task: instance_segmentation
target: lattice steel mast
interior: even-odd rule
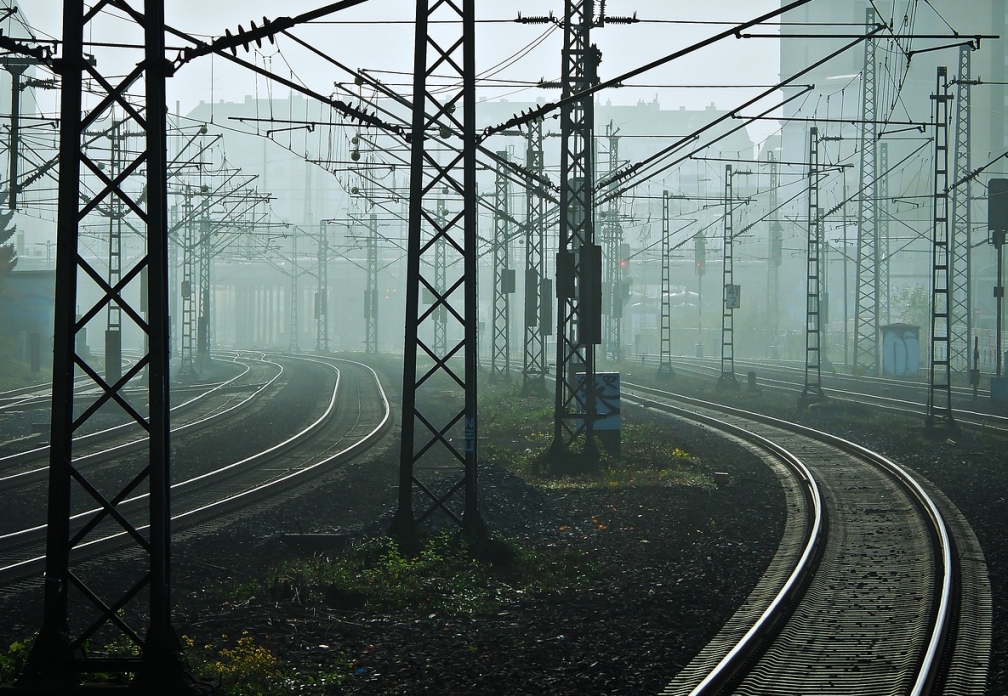
[[[819,163],[819,137],[817,127],[812,127],[809,132],[808,170],[807,245],[806,341],[805,362],[805,382],[801,400],[805,402],[823,397],[821,378],[820,329],[820,250],[822,227],[819,203],[819,180],[821,173]]]
[[[53,690],[68,687],[81,672],[132,673],[141,682],[171,690],[183,684],[178,643],[171,625],[169,471],[168,243],[166,154],[165,37],[163,0],[146,0],[143,12],[133,10],[117,19],[142,27],[145,48],[129,72],[115,82],[87,61],[83,38],[104,20],[102,5],[86,9],[82,0],[65,0],[63,6],[57,256],[46,563],[43,623],[26,668],[26,676]],[[120,471],[126,486],[116,493],[102,495],[79,466],[73,438],[102,406],[114,403],[121,407],[148,441],[148,458],[137,472]],[[146,249],[124,271],[113,287],[79,254],[79,230],[100,203],[114,199],[123,202],[136,216],[136,226],[146,231]],[[78,333],[111,302],[119,305],[125,317],[149,337],[149,350],[111,385],[76,350]],[[82,135],[88,127],[107,115],[113,105],[123,110],[129,121],[146,134],[146,147],[112,180],[82,149]],[[134,577],[117,569],[85,568],[74,551],[87,542],[99,524],[117,526],[136,542],[146,561],[132,564]],[[111,632],[138,646],[140,658],[88,659],[85,645],[93,638],[104,640]],[[93,499],[101,510],[78,521],[71,520],[71,493]],[[126,292],[147,271],[147,308],[130,306]],[[88,299],[79,294],[79,282],[88,280],[98,289],[98,300],[76,315],[77,304]],[[148,492],[146,515],[139,509],[124,510],[131,492]],[[131,198],[125,179],[144,176],[146,194]],[[143,86],[143,108],[134,106],[126,94]],[[84,103],[84,73],[92,90],[103,90],[103,94]],[[82,201],[85,170],[95,193],[86,203]],[[74,383],[77,370],[90,384]],[[146,629],[130,625],[133,620],[146,621]]]
[[[854,358],[855,370],[876,371],[878,366],[877,336],[879,309],[879,244],[876,203],[877,199],[877,154],[878,126],[876,120],[876,39],[867,37],[864,42],[864,64],[862,77],[860,139],[860,194],[858,212],[858,237],[856,291],[857,295],[854,342]],[[865,33],[875,30],[875,11],[870,6],[866,10]]]
[[[952,411],[951,392],[950,325],[950,297],[949,278],[950,256],[948,202],[948,120],[950,97],[946,66],[939,66],[937,70],[936,91],[932,96],[935,136],[932,248],[932,285],[929,387],[926,422],[926,428],[931,429],[940,424],[950,427],[955,427]]]
[[[960,46],[956,92],[954,170],[953,181],[959,184],[952,189],[952,216],[953,224],[950,246],[951,307],[950,320],[952,369],[964,372],[970,370],[970,357],[972,342],[972,298],[970,293],[972,236],[971,231],[971,124],[970,105],[972,81],[971,74],[971,62],[972,46]]]
[[[551,452],[554,462],[568,467],[568,447],[581,433],[585,435],[584,460],[590,464],[598,456],[593,427],[596,416],[595,391],[595,346],[601,342],[601,253],[594,241],[593,163],[594,103],[591,96],[574,101],[565,101],[596,84],[600,52],[590,41],[590,30],[593,24],[594,0],[565,1],[563,64],[562,75],[564,105],[561,109],[561,197],[560,234],[556,268],[558,309],[554,437]]]
[[[118,304],[113,302],[108,304],[105,340],[105,380],[109,383],[114,383],[122,376],[121,343],[122,313]],[[122,272],[122,221],[125,210],[121,202],[109,200],[108,284],[113,287],[120,281]],[[121,170],[121,164],[124,160],[123,144],[127,136],[122,131],[122,121],[115,121],[109,135],[110,150],[109,163],[109,177],[115,179]],[[11,192],[15,188],[12,179]],[[10,154],[14,159],[14,150]]]
[[[882,321],[889,322],[891,318],[891,305],[890,301],[891,289],[891,269],[889,228],[888,175],[888,144],[884,142],[878,143],[877,156],[878,175],[876,185],[876,194],[875,207],[879,254],[879,266],[877,270],[879,299],[878,305],[880,314],[875,324]]]
[[[508,159],[508,151],[499,151],[495,180],[494,213],[494,232],[492,240],[493,285],[492,302],[492,340],[490,374],[491,378],[510,379],[510,296],[514,289],[514,271],[510,267],[511,246],[510,213],[510,187],[505,164]]]
[[[545,277],[545,226],[546,198],[535,178],[543,179],[545,175],[545,163],[543,157],[543,119],[538,119],[528,124],[526,144],[526,164],[525,279],[523,391],[527,393],[531,390],[540,391],[544,389],[546,371],[546,338],[552,330],[552,280]]]
[[[660,350],[658,371],[659,375],[671,375],[673,372],[671,364],[671,278],[670,260],[671,252],[671,214],[670,195],[668,191],[664,189],[662,197],[662,228],[661,251],[661,305],[660,328]]]
[[[299,310],[300,300],[298,280],[299,272],[297,227],[293,226],[291,233],[292,254],[291,259],[291,277],[289,311],[289,350],[294,353],[299,351],[298,335],[299,331]]]
[[[317,251],[318,270],[316,295],[314,305],[314,311],[316,322],[316,352],[329,353],[327,301],[328,297],[328,252],[329,248],[328,231],[328,220],[319,220],[319,237]]]
[[[178,378],[192,378],[195,373],[194,361],[196,304],[195,305],[196,259],[196,225],[193,186],[186,184],[185,199],[183,206],[184,228],[182,251],[181,312],[180,363]]]
[[[726,165],[725,172],[723,236],[723,283],[721,357],[721,381],[735,382],[734,367],[733,311],[737,304],[733,270],[733,238],[734,234],[733,223],[733,174],[731,165]]]
[[[376,213],[371,212],[368,219],[368,234],[366,244],[366,260],[367,268],[365,294],[365,317],[366,323],[365,346],[365,353],[372,354],[378,354],[378,317],[379,313],[378,292],[378,218]]]
[[[770,357],[774,359],[779,357],[779,273],[779,269],[782,263],[783,245],[783,227],[776,218],[778,205],[778,191],[780,183],[779,170],[779,165],[773,152],[768,152],[769,176],[769,209],[771,217],[768,238],[769,243],[768,256],[767,293],[767,326],[771,334],[769,343]]]
[[[619,164],[619,143],[618,128],[612,122],[607,126],[608,154],[608,174],[613,183],[609,185],[607,209],[603,212],[604,220],[602,225],[603,239],[603,255],[605,266],[604,290],[608,296],[608,311],[604,316],[605,327],[604,340],[606,358],[615,361],[622,360],[621,343],[621,322],[623,310],[623,271],[620,251],[623,235],[619,217],[619,204],[618,187],[614,180]]]
[[[391,532],[402,539],[414,538],[417,525],[439,509],[474,536],[485,535],[477,504],[477,335],[476,268],[477,264],[475,42],[475,0],[464,0],[460,5],[436,0],[417,0],[411,142],[411,163],[401,444],[398,506]],[[442,311],[458,330],[442,351],[426,341],[427,328]],[[427,134],[433,129],[461,141],[461,153],[452,153],[444,165],[429,150]],[[441,285],[438,268],[430,277],[431,257],[440,245],[452,258],[444,266],[445,274],[450,268],[453,276]],[[439,197],[446,187],[459,211],[448,216]],[[431,409],[428,397],[432,390],[452,396]],[[413,511],[414,496],[428,505],[416,517]],[[420,306],[421,289],[434,300],[429,306]],[[445,73],[452,73],[452,88],[443,87]],[[455,494],[461,491],[465,496],[460,508]]]

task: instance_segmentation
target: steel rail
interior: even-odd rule
[[[314,474],[319,474],[326,465],[345,461],[372,444],[376,438],[386,430],[391,420],[391,410],[388,399],[374,370],[361,363],[345,360],[344,362],[362,367],[372,374],[380,396],[382,417],[379,423],[360,439],[316,462],[238,493],[172,515],[172,521],[189,525],[211,519],[257,500],[261,500],[297,484]],[[318,363],[332,368],[337,374],[337,381],[323,414],[300,432],[260,452],[206,473],[176,483],[171,486],[173,494],[187,487],[205,487],[250,466],[263,464],[280,455],[293,449],[323,432],[335,409],[339,388],[339,369],[330,362],[306,357],[284,356],[286,358]],[[0,566],[0,582],[26,575],[40,569],[46,558],[41,555]],[[124,530],[80,544],[77,548],[90,556],[113,551],[129,535]],[[0,548],[23,547],[39,537],[45,531],[45,524],[0,536]],[[142,494],[126,500],[121,504],[138,504],[146,499],[148,495]],[[98,511],[94,509],[74,515],[72,519],[78,519]],[[147,526],[139,526],[136,530],[143,531]]]
[[[912,417],[924,417],[926,408],[924,403],[903,398],[841,388],[825,388],[826,395],[841,403],[856,403]],[[995,428],[999,430],[1008,430],[1008,417],[999,414],[953,407],[953,412],[959,425],[980,428]],[[802,392],[801,384],[797,381],[767,377],[765,372],[759,386],[797,394]],[[716,376],[719,372],[711,365],[697,364],[689,359],[680,359],[672,358],[672,362],[676,369],[696,374]],[[878,381],[874,386],[911,390],[919,389],[926,390],[927,384],[877,378],[871,378]],[[775,369],[787,370],[790,368],[778,366],[769,366],[757,363],[738,361],[739,364]],[[964,399],[972,399],[971,392],[966,388],[958,388],[953,391]]]
[[[172,428],[172,433],[180,434],[208,427],[232,415],[237,410],[248,406],[283,375],[283,367],[265,360],[265,354],[261,354],[259,361],[275,365],[278,369],[278,373],[264,383],[249,385],[253,391],[244,398],[222,410],[212,411],[207,415],[185,424]],[[47,465],[12,474],[0,476],[0,489],[30,484],[44,478],[48,471]],[[251,372],[250,367],[235,377],[198,394],[191,399],[172,408],[172,413],[176,414],[192,408],[198,403],[217,393],[223,393],[239,379]],[[147,439],[137,439],[118,444],[112,447],[83,455],[75,461],[79,463],[108,458],[113,453],[122,453],[146,446]],[[40,458],[48,451],[48,445],[0,457],[0,467]],[[134,423],[126,423],[84,435],[74,440],[80,443],[99,442],[113,437],[117,434],[130,428]]]
[[[874,465],[897,481],[915,500],[930,522],[941,566],[935,610],[929,628],[930,632],[910,694],[914,696],[923,696],[930,693],[937,680],[945,649],[948,645],[951,616],[956,604],[953,585],[953,576],[956,566],[953,560],[953,544],[944,519],[935,501],[912,475],[902,467],[882,455],[843,438],[811,428],[762,414],[702,400],[669,391],[624,381],[624,387],[641,393],[664,398],[673,398],[683,403],[728,414],[774,427],[814,439],[842,450]],[[698,696],[716,693],[731,675],[712,673],[693,693]],[[727,664],[723,669],[731,669]]]
[[[794,601],[799,598],[810,575],[815,572],[826,525],[824,504],[820,490],[813,474],[797,455],[772,440],[727,422],[668,404],[639,400],[639,404],[689,421],[702,423],[713,429],[729,433],[766,451],[790,468],[802,486],[808,508],[811,512],[807,526],[806,537],[802,553],[787,579],[759,616],[735,646],[731,648],[692,693],[699,695],[717,693],[757,650]]]

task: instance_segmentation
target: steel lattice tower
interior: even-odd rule
[[[818,399],[822,397],[820,339],[821,322],[820,311],[820,263],[822,223],[819,204],[819,178],[820,178],[818,129],[814,127],[809,130],[809,150],[807,226],[808,235],[807,248],[806,340],[805,379],[802,400]]]
[[[494,217],[494,232],[492,242],[493,263],[492,324],[492,341],[490,375],[497,378],[510,379],[510,296],[514,288],[514,273],[510,266],[511,246],[510,233],[510,192],[509,181],[505,167],[508,156],[507,151],[499,151],[495,180]]]
[[[121,346],[121,309],[118,304],[113,302],[107,308],[105,343],[105,378],[108,383],[115,383],[122,375]],[[120,281],[122,272],[122,222],[124,211],[121,201],[109,201],[108,284],[113,287]],[[127,136],[122,133],[122,121],[113,124],[109,137],[110,146],[109,173],[110,178],[115,179],[121,170],[121,164],[123,160],[123,142]],[[17,187],[12,182],[10,190],[14,191]]]
[[[435,235],[433,262],[433,272],[434,290],[430,297],[434,306],[433,347],[434,352],[439,355],[445,354],[447,343],[447,311],[445,306],[437,301],[438,297],[446,294],[447,282],[447,243],[445,237],[441,235]],[[445,229],[448,224],[448,212],[445,201],[437,198],[435,217],[435,224],[437,229]]]
[[[952,215],[953,227],[950,242],[951,308],[950,321],[952,369],[959,371],[969,371],[972,340],[972,300],[970,291],[971,269],[971,162],[970,103],[972,82],[971,73],[971,56],[973,48],[969,45],[960,47],[958,68],[955,119],[954,182],[958,184],[952,189]]]
[[[562,78],[564,104],[561,109],[561,160],[560,233],[556,267],[558,310],[554,437],[551,453],[554,461],[567,465],[568,446],[581,434],[585,435],[585,460],[590,463],[596,456],[595,427],[595,346],[601,342],[601,253],[594,241],[593,163],[594,103],[591,96],[572,101],[567,100],[595,85],[600,52],[590,42],[590,32],[593,22],[594,0],[566,0],[565,7]]]
[[[876,40],[868,37],[865,42],[861,97],[860,150],[860,193],[858,215],[858,237],[856,291],[857,295],[854,342],[855,350],[854,360],[855,370],[876,371],[878,366],[877,337],[879,309],[879,244],[876,203],[877,199],[877,152],[878,126],[876,120]],[[870,6],[866,11],[865,32],[871,32],[875,27],[875,12]]]
[[[183,207],[184,223],[184,234],[182,250],[181,314],[182,318],[180,348],[180,368],[178,374],[180,378],[191,378],[194,374],[194,342],[196,307],[195,301],[196,265],[196,222],[192,186],[186,185],[185,200]]]
[[[733,273],[733,239],[734,235],[733,222],[733,174],[731,165],[726,165],[725,174],[723,242],[723,276],[721,362],[721,380],[731,382],[735,381],[734,369],[733,302],[730,298],[734,286]]]
[[[84,42],[107,19],[101,5],[86,9],[82,0],[64,0],[62,40],[57,255],[46,562],[43,623],[26,668],[25,680],[39,682],[39,690],[65,690],[81,672],[133,673],[139,682],[171,691],[183,683],[177,643],[171,624],[170,569],[169,448],[168,253],[165,78],[167,70],[163,0],[146,0],[143,12],[134,10],[117,18],[144,36],[143,49],[118,49],[136,52],[134,67],[123,77],[104,76],[84,53]],[[102,406],[118,404],[148,444],[148,459],[137,471],[122,470],[123,490],[100,493],[79,464],[73,438]],[[131,224],[144,233],[146,246],[139,256],[123,264],[121,279],[112,286],[79,253],[79,232],[100,203],[120,200],[134,218]],[[124,322],[130,322],[149,337],[149,349],[119,380],[109,384],[77,351],[77,338],[89,321],[114,302],[121,308]],[[123,109],[129,123],[146,136],[146,146],[112,179],[83,151],[82,136],[87,128],[108,115],[113,105]],[[75,552],[100,530],[124,530],[145,558],[142,562],[131,561],[130,570],[85,567]],[[112,633],[138,646],[139,658],[88,659],[86,645],[91,640],[106,640]],[[135,307],[125,299],[145,271],[148,279],[147,307]],[[71,495],[93,500],[99,511],[71,519]],[[99,297],[76,313],[78,303],[91,301],[79,291],[89,281]],[[139,492],[148,493],[146,508],[132,506],[124,500]],[[143,87],[142,105],[138,107],[127,97]],[[130,178],[143,181],[145,186],[123,185]],[[133,615],[147,627],[131,625]],[[144,194],[133,198],[128,192],[142,189]],[[85,101],[84,74],[90,84]],[[86,185],[94,195],[82,197]],[[79,373],[87,385],[74,380]]]
[[[391,531],[400,538],[413,539],[418,524],[439,509],[474,536],[485,535],[477,504],[477,255],[475,45],[475,0],[464,0],[460,5],[439,0],[417,0],[411,140],[411,163],[401,444],[398,507]],[[426,328],[441,312],[459,329],[442,351],[425,340]],[[442,164],[430,151],[427,134],[433,130],[441,131],[443,138],[459,139],[460,150]],[[440,196],[446,187],[458,212],[447,216]],[[430,278],[431,256],[444,249],[444,266],[435,268],[435,278]],[[414,496],[427,504],[417,517],[413,515]],[[421,289],[434,299],[430,306],[421,306]],[[444,88],[446,71],[452,73],[451,88]],[[435,406],[429,398],[434,392],[442,396]],[[459,490],[465,495],[461,508],[456,501]],[[446,274],[441,284],[440,269]]]
[[[662,196],[662,229],[661,252],[661,305],[660,328],[660,350],[658,374],[672,374],[671,359],[671,271],[670,267],[671,245],[671,209],[669,192],[665,189]]]
[[[200,369],[209,367],[210,353],[211,288],[210,270],[211,266],[211,228],[209,216],[209,204],[205,201],[199,227],[199,306],[197,314],[197,363]]]
[[[314,310],[316,321],[316,352],[329,353],[328,330],[328,313],[327,309],[328,289],[328,252],[329,246],[327,221],[321,220],[319,224],[319,237],[317,251],[318,270],[316,295]]]
[[[298,280],[299,271],[298,262],[297,227],[293,226],[291,234],[292,251],[291,264],[291,278],[289,312],[289,350],[294,353],[299,351],[298,335],[299,331],[299,306],[300,302]]]
[[[370,213],[368,223],[368,233],[366,245],[366,258],[367,268],[365,294],[365,317],[366,323],[365,346],[365,353],[378,354],[378,340],[377,331],[379,306],[378,301],[378,219],[376,213]]]
[[[877,159],[878,171],[875,206],[879,253],[879,266],[877,270],[878,277],[879,299],[878,305],[881,316],[877,320],[889,323],[891,315],[890,296],[891,292],[890,273],[891,268],[889,227],[888,182],[888,144],[884,142],[879,142],[877,152]]]
[[[767,326],[771,332],[769,344],[771,358],[777,358],[779,331],[779,268],[782,263],[783,239],[782,235],[783,229],[780,223],[776,218],[778,205],[778,191],[780,184],[779,165],[773,152],[768,152],[769,174],[769,213],[771,217],[768,236],[767,311]]]
[[[609,186],[607,209],[603,212],[604,222],[602,227],[604,247],[603,254],[605,269],[604,290],[608,296],[608,312],[604,314],[605,328],[605,351],[607,359],[615,361],[621,360],[621,322],[623,306],[623,282],[620,249],[622,242],[622,227],[619,220],[619,205],[618,186],[614,183]],[[609,148],[608,176],[613,179],[619,165],[619,138],[617,134],[618,130],[611,122],[607,127],[607,136]]]
[[[948,120],[950,97],[946,66],[938,66],[936,90],[932,96],[935,137],[932,249],[932,286],[929,388],[926,423],[928,429],[934,428],[942,420],[947,427],[954,427],[951,398],[950,321],[950,251],[948,205]]]
[[[552,280],[545,278],[544,270],[545,258],[544,254],[546,198],[536,180],[544,177],[545,163],[543,157],[543,119],[537,119],[528,125],[526,141],[526,160],[525,279],[523,391],[543,390],[547,370],[546,361],[546,336],[551,332],[552,316]]]

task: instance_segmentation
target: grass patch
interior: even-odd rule
[[[530,593],[549,592],[582,581],[587,571],[583,558],[568,550],[555,549],[545,552],[537,552],[514,541],[496,538],[477,550],[458,532],[442,532],[424,540],[419,554],[415,558],[404,555],[394,540],[388,537],[374,538],[352,545],[341,554],[286,561],[269,570],[263,580],[235,585],[225,590],[229,602],[246,601],[255,596],[351,611],[382,612],[420,611],[453,614],[469,614],[493,611]]]
[[[36,637],[33,635],[22,640],[17,640],[10,644],[4,652],[0,652],[0,683],[12,682],[22,674]]]
[[[642,485],[672,485],[710,488],[714,486],[711,470],[697,457],[682,449],[675,435],[669,432],[667,421],[648,414],[622,414],[620,454],[615,455],[601,450],[597,468],[574,475],[558,475],[550,470],[545,458],[553,439],[553,399],[547,395],[529,396],[520,394],[514,386],[480,385],[480,458],[505,466],[529,481],[548,488],[620,487]],[[583,437],[573,445],[571,454],[575,459],[582,454]]]
[[[266,647],[259,645],[247,630],[235,641],[229,643],[226,635],[222,636],[220,647],[209,644],[198,645],[192,637],[181,636],[189,669],[202,680],[214,684],[217,693],[227,696],[280,696],[299,693],[328,693],[340,687],[351,672],[352,662],[342,653],[327,656],[331,664],[314,673],[308,673],[284,662]]]

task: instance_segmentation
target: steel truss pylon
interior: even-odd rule
[[[969,371],[972,342],[972,298],[970,293],[972,236],[971,231],[971,122],[970,105],[972,81],[971,74],[971,55],[974,48],[970,45],[960,46],[956,92],[954,170],[953,181],[958,184],[952,189],[952,218],[953,224],[950,246],[951,309],[950,320],[952,369],[962,372]]]
[[[434,305],[433,349],[436,354],[441,355],[445,354],[447,343],[447,310],[445,306],[437,302],[436,298],[445,293],[447,286],[447,242],[444,236],[436,236],[434,243],[433,270],[434,292],[431,296],[431,300]],[[436,203],[435,219],[436,229],[444,229],[448,223],[448,211],[444,199],[438,199]]]
[[[671,246],[671,216],[670,193],[665,189],[662,196],[661,278],[660,350],[658,371],[659,375],[671,375],[673,371],[671,364],[671,272],[670,266]]]
[[[211,231],[209,202],[205,200],[199,226],[199,304],[196,324],[197,332],[196,343],[197,365],[202,370],[209,368],[211,339],[210,332],[212,311],[211,274],[211,259],[212,255],[211,238]]]
[[[733,264],[733,240],[734,236],[733,221],[733,173],[731,165],[726,165],[725,172],[724,205],[723,238],[723,289],[722,312],[721,363],[721,381],[735,382],[734,367],[734,346],[733,315],[737,300],[737,287],[734,283]]]
[[[108,303],[105,341],[105,378],[108,383],[115,383],[122,375],[121,344],[122,338],[121,309],[117,303]],[[125,211],[121,201],[109,201],[108,284],[113,287],[120,281],[122,272],[122,221]],[[124,154],[123,143],[129,135],[122,132],[123,122],[114,120],[116,115],[112,114],[113,125],[109,135],[110,152],[109,157],[109,176],[114,179],[121,170]],[[11,192],[16,189],[12,179]]]
[[[412,125],[402,418],[398,509],[390,530],[397,538],[414,539],[418,525],[438,509],[460,524],[469,535],[480,537],[486,534],[477,503],[477,262],[475,40],[475,0],[465,0],[460,4],[431,0],[417,0]],[[460,142],[460,151],[441,164],[429,149],[427,134],[434,129]],[[454,330],[446,332],[444,351],[425,340],[427,326],[442,312]],[[444,248],[444,285],[429,275],[436,248]],[[455,213],[448,215],[437,197],[447,188]],[[414,516],[414,496],[427,505]],[[433,301],[428,305],[420,305],[422,289]],[[443,88],[446,70],[454,76],[447,82],[458,87]],[[465,495],[460,507],[456,492]]]
[[[538,119],[528,124],[526,143],[526,161],[525,278],[523,392],[542,391],[545,385],[546,365],[546,336],[551,332],[552,316],[552,281],[545,277],[545,224],[546,198],[536,177],[540,180],[544,177],[545,167],[543,156],[543,119]]]
[[[572,464],[569,447],[580,435],[584,434],[583,463],[591,466],[598,455],[594,432],[596,415],[595,388],[595,348],[601,341],[601,250],[594,242],[593,148],[594,134],[594,104],[592,96],[570,101],[570,97],[584,92],[597,83],[597,70],[601,52],[589,42],[594,10],[594,0],[566,0],[565,6],[562,78],[564,104],[561,109],[561,165],[560,232],[556,266],[557,326],[556,381],[553,442],[550,455],[555,465],[569,468]]]
[[[819,205],[819,180],[821,173],[819,162],[819,136],[817,127],[811,127],[809,133],[808,168],[807,248],[806,338],[805,365],[805,382],[801,401],[823,398],[821,378],[821,326],[820,303],[821,298],[820,275],[821,270],[820,261],[822,230],[821,209]]]
[[[878,277],[879,299],[878,305],[880,314],[878,321],[890,322],[891,316],[891,305],[890,301],[891,289],[890,278],[891,274],[889,210],[888,191],[888,144],[884,142],[879,142],[877,152],[877,161],[878,171],[875,206],[877,226],[879,257]]]
[[[299,314],[299,306],[300,302],[298,278],[300,272],[298,258],[298,243],[297,227],[293,226],[291,233],[291,264],[289,314],[289,351],[294,352],[299,352],[298,332],[300,327]]]
[[[378,313],[379,309],[378,298],[378,219],[376,213],[370,213],[368,221],[368,234],[366,244],[366,259],[367,269],[365,295],[365,319],[366,323],[365,344],[365,353],[372,354],[378,354]]]
[[[196,216],[193,201],[194,194],[192,186],[187,184],[183,206],[184,226],[182,252],[181,313],[182,317],[180,351],[180,364],[178,375],[180,379],[191,379],[195,373],[194,349],[195,344],[196,294],[197,271],[196,264],[197,245]]]
[[[618,128],[612,122],[607,126],[608,154],[608,175],[613,181],[607,192],[608,202],[607,209],[603,212],[604,220],[602,227],[604,248],[603,255],[605,266],[604,292],[607,296],[608,311],[604,313],[605,329],[605,353],[607,360],[618,361],[622,359],[621,330],[624,299],[624,286],[621,249],[623,238],[622,228],[619,218],[619,196],[615,176],[619,163],[619,143]]]
[[[860,192],[858,214],[858,237],[856,291],[857,297],[855,318],[854,359],[855,370],[874,372],[878,369],[877,339],[879,308],[879,240],[877,222],[877,153],[878,125],[876,121],[876,50],[877,40],[868,37],[865,42],[861,95],[860,150]],[[865,31],[870,32],[875,29],[875,11],[870,6],[866,10]]]
[[[951,388],[950,323],[950,251],[948,205],[948,118],[951,99],[945,66],[938,66],[935,92],[931,97],[935,145],[932,244],[932,282],[929,387],[926,422],[926,428],[932,429],[940,425],[955,427],[952,411]]]
[[[318,269],[316,295],[314,305],[314,311],[316,322],[316,351],[322,353],[329,353],[328,308],[328,251],[329,247],[328,234],[328,223],[325,219],[319,222],[319,236],[317,250],[317,257]]]
[[[132,674],[151,691],[176,689],[183,682],[178,643],[171,625],[169,471],[168,234],[166,170],[165,30],[163,0],[147,0],[142,11],[132,10],[116,18],[142,30],[144,47],[125,76],[113,79],[101,73],[84,52],[84,36],[92,37],[107,18],[102,5],[86,9],[83,0],[67,0],[63,3],[57,256],[46,563],[43,622],[24,675],[38,692],[66,690],[84,672]],[[121,470],[122,490],[101,492],[79,466],[73,438],[104,405],[120,407],[148,443],[148,457],[136,471]],[[145,233],[146,248],[134,258],[124,259],[121,278],[112,286],[79,254],[79,233],[99,205],[120,200],[130,211],[132,225]],[[149,337],[149,350],[112,384],[103,379],[76,348],[78,334],[111,303],[118,304],[126,321]],[[113,106],[123,110],[131,126],[146,135],[146,147],[113,178],[82,150],[82,136],[86,129],[108,115]],[[80,562],[79,549],[97,534],[104,535],[123,530],[144,559],[89,567]],[[103,645],[122,638],[138,647],[140,657],[99,657],[85,646]],[[71,496],[80,496],[100,510],[72,520]],[[129,303],[147,272],[147,307]],[[140,506],[125,501],[140,492],[148,495]],[[138,88],[143,87],[142,107],[130,102]],[[84,74],[90,95],[95,89],[104,92],[84,101]],[[77,303],[99,298],[76,315]]]
[[[491,378],[510,380],[510,297],[514,290],[515,279],[514,272],[510,267],[511,248],[510,211],[510,190],[509,181],[505,167],[508,159],[508,151],[499,151],[495,179],[494,216],[494,231],[492,241],[493,268],[492,317],[492,340],[490,374]]]
[[[768,235],[769,247],[768,251],[767,298],[767,328],[770,332],[769,349],[771,358],[775,359],[779,357],[779,269],[782,263],[783,249],[783,227],[776,218],[778,205],[778,191],[780,184],[779,165],[773,152],[768,152],[769,176],[769,214],[771,218]]]

